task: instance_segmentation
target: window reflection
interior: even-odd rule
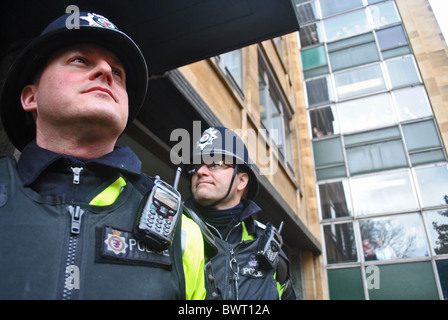
[[[447,182],[448,180],[448,170],[446,165],[439,166],[424,168],[419,168],[415,170],[415,171],[422,200],[422,206],[424,207],[446,205],[446,201],[448,194]]]
[[[426,221],[429,232],[433,250],[434,254],[448,254],[448,209],[444,209],[425,212]],[[448,195],[445,199],[445,201],[448,205]]]
[[[338,109],[340,117],[341,131],[347,133],[369,129],[393,124],[396,122],[392,103],[389,94],[382,94],[361,99],[353,100],[338,104]]]
[[[366,14],[364,10],[359,10],[354,12],[353,12],[325,20],[324,21],[325,32],[328,43],[329,42],[348,37],[354,36],[370,30],[367,20]]]
[[[417,210],[418,206],[417,202],[408,171],[401,171],[392,173],[380,174],[366,177],[354,178],[350,181],[350,187],[352,191],[352,195],[355,213],[361,215],[391,212],[405,210]]]
[[[335,224],[324,226],[324,232],[326,248],[327,259],[328,263],[355,262],[359,259],[357,259],[356,247],[352,223],[343,223],[341,224]]]
[[[416,213],[395,216],[361,220],[359,222],[363,246],[364,258],[366,261],[371,260],[386,260],[427,256],[428,252],[425,237],[424,229],[420,215]]]
[[[379,28],[388,25],[399,22],[400,20],[398,13],[393,1],[388,2],[369,7],[371,13],[375,28]]]
[[[395,99],[398,108],[398,112],[400,121],[404,121],[416,119],[426,117],[432,115],[427,95],[423,86],[417,86],[409,88],[393,91],[393,95]]]
[[[344,99],[356,96],[380,91],[386,89],[386,87],[381,68],[379,64],[369,66],[340,73],[334,76],[338,98],[340,99]]]

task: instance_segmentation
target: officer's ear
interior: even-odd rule
[[[36,92],[37,86],[33,84],[32,85],[28,85],[23,88],[21,94],[21,101],[22,107],[25,111],[29,112],[36,111],[37,109]]]
[[[245,172],[238,172],[237,179],[237,190],[244,190],[247,186],[249,181],[249,177],[247,173]]]

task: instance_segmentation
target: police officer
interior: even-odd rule
[[[273,230],[253,219],[254,215],[262,210],[253,200],[258,192],[258,181],[250,163],[247,149],[243,142],[232,130],[222,127],[211,127],[204,131],[195,148],[191,162],[187,167],[191,177],[191,187],[192,197],[185,202],[185,206],[192,212],[201,217],[215,237],[215,243],[219,250],[217,255],[211,259],[214,274],[218,288],[223,299],[239,299],[243,300],[264,299],[294,299],[295,295],[290,281],[288,269],[288,261],[282,250],[279,258],[269,267],[262,266],[260,258],[257,254],[267,241],[267,232]],[[276,234],[277,239],[281,236]]]
[[[10,69],[0,97],[1,117],[8,136],[21,154],[17,164],[11,157],[0,156],[0,299],[203,299],[205,295],[203,270],[204,266],[203,241],[198,225],[184,216],[179,220],[171,246],[164,250],[154,248],[135,236],[132,231],[143,199],[153,188],[155,181],[141,172],[141,162],[129,147],[116,147],[116,141],[129,123],[133,121],[145,98],[148,82],[147,66],[144,57],[135,43],[106,18],[94,13],[80,13],[79,28],[66,29],[67,14],[54,21],[24,49]]]

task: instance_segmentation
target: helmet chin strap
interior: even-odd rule
[[[234,168],[234,170],[230,184],[226,194],[223,198],[209,205],[205,206],[202,207],[206,208],[213,208],[215,207],[228,197],[232,188],[234,181],[235,178],[238,171],[238,165],[236,164]]]

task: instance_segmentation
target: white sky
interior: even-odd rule
[[[430,3],[432,7],[441,29],[447,42],[448,42],[448,0],[429,0]]]

